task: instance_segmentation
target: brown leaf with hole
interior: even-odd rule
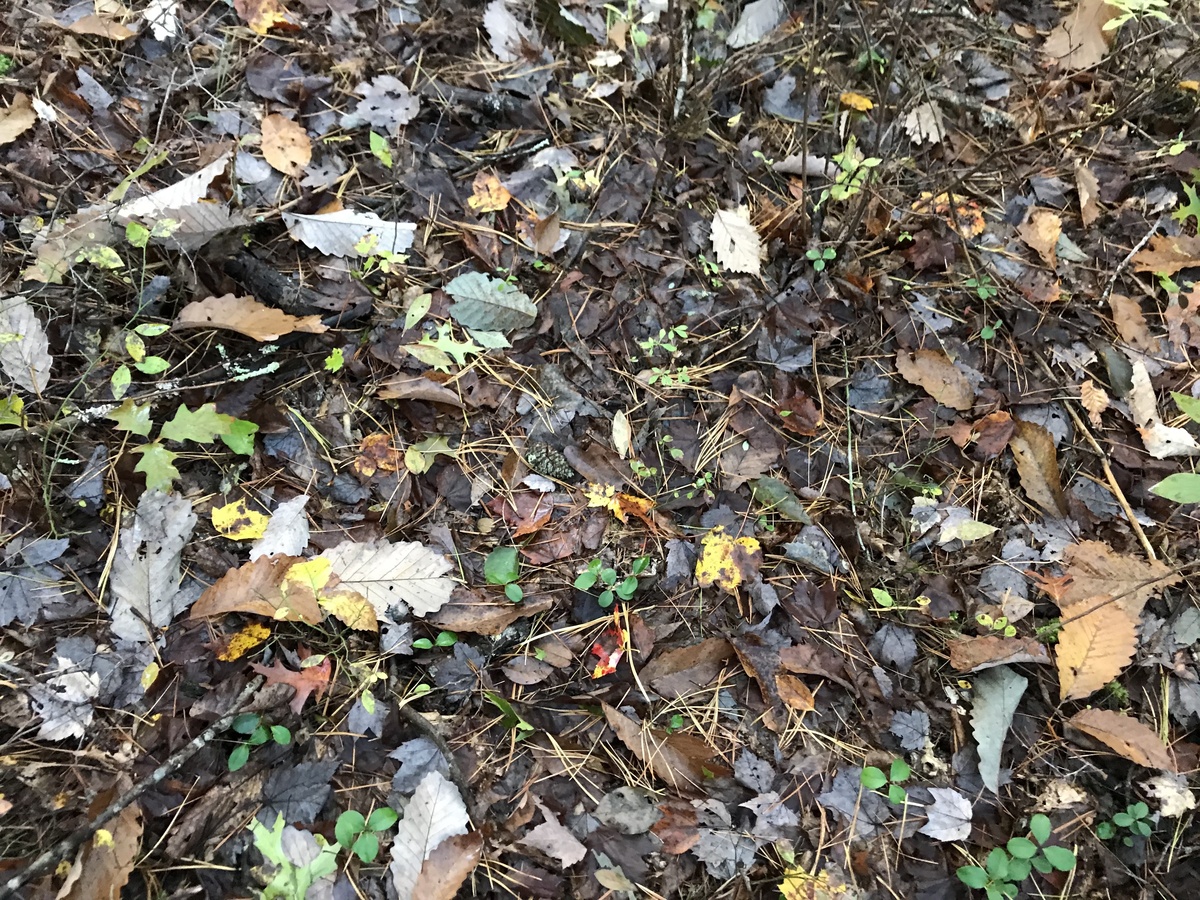
[[[1056,650],[1056,658],[1060,681],[1060,696],[1063,701],[1086,698],[1113,680],[1130,662],[1137,646],[1136,622],[1128,613],[1115,604],[1109,594],[1099,594],[1073,606],[1069,614],[1065,615]]]
[[[967,378],[943,352],[934,350],[924,349],[913,351],[899,350],[896,359],[897,372],[907,381],[924,389],[941,404],[959,410],[969,410],[974,402],[974,392]]]
[[[975,672],[1001,665],[1023,663],[1051,664],[1051,660],[1046,647],[1033,638],[1010,638],[998,636],[984,636],[951,641],[949,645],[951,666],[958,672]]]
[[[1173,236],[1156,235],[1151,238],[1149,246],[1138,252],[1132,259],[1133,270],[1139,272],[1149,272],[1171,276],[1185,268],[1200,266],[1200,235],[1193,236],[1182,234]]]
[[[1079,0],[1077,7],[1070,13],[1051,31],[1043,45],[1042,52],[1055,60],[1060,67],[1069,70],[1087,69],[1098,65],[1105,57],[1115,35],[1115,30],[1104,31],[1104,25],[1118,13],[1117,9],[1102,0]]]
[[[271,167],[284,174],[294,178],[299,177],[312,158],[312,144],[305,130],[302,126],[278,113],[272,113],[263,118],[261,127],[262,143],[261,147],[264,158]]]
[[[730,774],[729,770],[717,761],[717,751],[700,738],[680,732],[670,733],[649,727],[609,705],[602,703],[607,722],[627,748],[641,761],[647,765],[652,773],[675,789],[685,793],[704,794],[707,782],[714,777],[724,777]]]
[[[311,590],[285,591],[284,586],[293,565],[304,562],[298,557],[276,555],[261,557],[229,572],[206,590],[190,609],[190,619],[216,616],[231,612],[239,612],[265,616],[277,621],[302,621],[308,624],[318,624],[324,616]]]
[[[191,302],[181,309],[174,324],[176,328],[198,328],[231,330],[261,342],[273,341],[284,335],[297,331],[318,334],[329,330],[317,315],[296,317],[258,302],[252,297],[227,294],[221,297],[209,297],[203,300]]]
[[[1156,732],[1136,719],[1114,711],[1094,708],[1083,710],[1066,721],[1066,725],[1102,743],[1119,755],[1139,765],[1173,772],[1177,771],[1176,763],[1168,747],[1164,745]]]
[[[1062,221],[1058,215],[1046,209],[1035,208],[1031,212],[1027,221],[1017,229],[1018,235],[1028,246],[1036,251],[1048,267],[1052,269],[1056,266],[1055,248],[1062,231]]]
[[[1110,407],[1110,398],[1103,388],[1096,386],[1090,378],[1080,384],[1080,402],[1084,409],[1088,412],[1089,420],[1093,426],[1099,428],[1102,424],[1101,414]]]
[[[1136,557],[1118,554],[1105,543],[1096,541],[1083,541],[1064,548],[1063,562],[1065,574],[1071,580],[1060,591],[1060,599],[1056,600],[1064,615],[1072,615],[1075,606],[1098,594],[1107,594],[1116,598],[1114,603],[1125,611],[1131,619],[1137,620],[1148,599],[1180,581],[1180,575],[1158,560],[1146,561]]]
[[[1045,428],[1035,423],[1014,420],[1014,430],[1009,442],[1016,463],[1022,486],[1031,500],[1045,512],[1056,517],[1064,517],[1067,513],[1067,504],[1062,489],[1058,461],[1053,439]]]

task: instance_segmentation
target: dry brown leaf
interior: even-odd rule
[[[604,702],[602,706],[608,723],[626,747],[660,779],[681,792],[700,793],[706,789],[706,783],[713,777],[722,777],[729,774],[729,770],[716,761],[717,752],[703,740],[692,735],[678,732],[672,734],[648,727]]]
[[[401,375],[381,383],[377,391],[377,396],[381,399],[419,400],[446,404],[462,409],[464,405],[457,392],[422,376],[405,376]]]
[[[1033,638],[1009,638],[997,636],[983,636],[954,641],[949,644],[951,665],[959,672],[975,672],[1005,664],[1026,663],[1051,664],[1051,660],[1046,647]]]
[[[1080,403],[1088,413],[1089,419],[1093,426],[1099,428],[1102,424],[1101,415],[1110,405],[1110,398],[1103,388],[1096,386],[1091,379],[1087,379],[1080,386]]]
[[[498,635],[517,620],[542,613],[556,605],[556,598],[546,593],[527,593],[521,604],[513,604],[504,597],[484,596],[460,586],[454,590],[449,601],[426,619],[430,624],[449,631],[489,635]]]
[[[1196,288],[1189,293],[1182,293],[1177,302],[1169,302],[1163,313],[1163,318],[1167,328],[1168,339],[1182,355],[1187,356],[1192,349],[1200,349],[1200,288]]]
[[[273,341],[284,335],[297,331],[318,334],[329,330],[317,315],[297,317],[260,303],[249,296],[237,297],[230,293],[220,297],[209,297],[204,300],[191,302],[183,308],[174,324],[178,328],[210,328],[231,330],[261,342]]]
[[[935,350],[923,349],[914,352],[901,350],[897,353],[896,363],[899,374],[908,382],[923,388],[939,403],[958,410],[969,410],[974,402],[974,392],[967,378],[944,353]]]
[[[18,91],[9,106],[4,109],[0,109],[0,147],[12,142],[36,123],[37,118],[28,95]]]
[[[285,590],[284,585],[293,566],[304,561],[298,557],[276,555],[261,557],[229,572],[206,590],[191,608],[189,618],[194,619],[216,616],[231,612],[240,612],[266,616],[278,621],[302,621],[308,624],[317,624],[325,618],[311,589],[304,590],[303,581],[290,584],[291,590]]]
[[[1151,348],[1152,340],[1146,320],[1137,301],[1123,295],[1113,293],[1109,300],[1113,323],[1121,339],[1136,349],[1145,350]]]
[[[261,129],[263,157],[271,167],[284,174],[293,177],[299,177],[312,158],[312,147],[310,139],[302,126],[278,113],[274,113],[263,117]]]
[[[1056,656],[1060,679],[1060,696],[1063,701],[1086,698],[1113,680],[1130,662],[1137,645],[1136,621],[1107,594],[1099,594],[1073,606],[1062,627],[1057,646]]]
[[[1053,438],[1045,428],[1037,424],[1014,419],[1014,429],[1009,444],[1014,456],[1022,485],[1030,499],[1049,515],[1063,518],[1067,513],[1067,504],[1062,490],[1058,463]]]
[[[256,34],[265,35],[272,27],[278,27],[282,30],[296,30],[299,26],[291,20],[287,11],[278,0],[234,0],[234,8],[239,15]]]
[[[1103,213],[1098,201],[1099,193],[1099,186],[1097,177],[1084,163],[1077,163],[1075,172],[1077,189],[1081,210],[1081,220],[1085,226],[1090,227],[1099,217]]]
[[[66,877],[66,881],[58,892],[56,900],[95,900],[99,898],[120,897],[138,858],[143,828],[141,809],[136,803],[128,806],[96,833],[95,838],[84,843]],[[89,810],[89,817],[94,819],[121,794],[127,792],[133,785],[122,775],[114,787],[99,794]]]
[[[481,859],[483,842],[482,832],[476,831],[450,837],[440,843],[423,863],[421,871],[413,889],[412,896],[424,900],[454,900],[460,888],[476,867]]]
[[[74,34],[102,37],[118,41],[124,41],[138,34],[119,22],[111,18],[93,13],[84,16],[72,23],[67,29]]]
[[[328,687],[332,671],[331,661],[327,656],[319,664],[304,667],[297,671],[288,669],[277,657],[270,668],[259,664],[252,664],[251,668],[257,673],[265,677],[268,685],[283,684],[293,688],[294,694],[289,704],[292,711],[300,715],[309,696],[315,693],[318,700]]]
[[[1183,269],[1200,265],[1200,236],[1180,235],[1156,235],[1151,238],[1149,246],[1137,253],[1132,260],[1133,269],[1138,272],[1151,272],[1172,275]]]
[[[778,695],[784,704],[793,709],[800,711],[810,711],[815,709],[815,700],[813,694],[804,682],[796,676],[784,673],[775,675],[775,681]]]
[[[1032,210],[1027,221],[1017,229],[1018,234],[1027,245],[1036,251],[1049,268],[1053,269],[1056,265],[1055,248],[1062,231],[1061,217],[1049,210],[1037,208]]]
[[[1101,541],[1085,541],[1065,547],[1064,552],[1064,565],[1066,577],[1070,579],[1060,591],[1056,601],[1065,615],[1073,614],[1076,605],[1098,594],[1107,594],[1116,598],[1114,604],[1123,608],[1131,620],[1136,620],[1150,597],[1179,582],[1180,576],[1158,560],[1148,561],[1118,554]]]
[[[1087,709],[1078,713],[1066,722],[1067,726],[1083,733],[1106,745],[1119,755],[1139,765],[1175,772],[1177,767],[1169,750],[1154,731],[1136,719],[1114,711],[1099,709]]]
[[[1105,31],[1103,26],[1118,13],[1117,9],[1101,0],[1080,0],[1078,5],[1048,36],[1042,47],[1042,52],[1056,60],[1060,67],[1070,70],[1088,69],[1097,65],[1105,58],[1116,31]]]
[[[1186,429],[1168,426],[1163,423],[1158,412],[1156,395],[1145,364],[1140,358],[1132,362],[1131,388],[1127,397],[1131,416],[1148,453],[1157,459],[1200,454],[1200,445]]]
[[[478,172],[475,177],[472,186],[473,192],[468,201],[470,208],[478,212],[497,212],[505,209],[513,196],[492,172]]]

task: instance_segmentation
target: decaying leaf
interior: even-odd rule
[[[680,732],[669,733],[648,727],[604,702],[602,706],[608,723],[626,747],[660,779],[675,789],[687,793],[703,792],[706,781],[711,778],[728,775],[730,771],[718,762],[716,751],[700,738]]]
[[[157,640],[160,629],[165,628],[182,609],[177,602],[181,577],[180,567],[183,547],[190,537],[197,520],[187,499],[148,490],[141,498],[131,524],[121,532],[108,589],[113,599],[109,609],[114,634],[127,640],[146,642]]]
[[[294,694],[289,706],[298,715],[302,713],[304,705],[311,694],[315,694],[319,700],[328,686],[332,671],[331,661],[327,656],[318,665],[304,666],[298,671],[288,669],[277,657],[271,667],[255,664],[250,665],[253,670],[266,678],[268,684],[284,684],[294,689]]]
[[[752,537],[734,538],[727,534],[723,526],[715,526],[702,540],[702,550],[696,565],[695,576],[697,585],[701,587],[716,586],[729,593],[734,593],[744,581],[753,580],[763,562],[762,550],[758,541]]]
[[[467,201],[470,208],[478,212],[497,212],[506,208],[513,197],[493,172],[481,172],[477,173],[472,185],[472,195]]]
[[[1183,269],[1200,265],[1200,235],[1181,234],[1172,236],[1156,234],[1151,239],[1147,247],[1136,254],[1132,260],[1132,268],[1138,272],[1151,272],[1171,276]]]
[[[919,145],[928,143],[932,146],[939,143],[944,139],[946,132],[942,111],[939,105],[936,101],[929,100],[919,104],[905,117],[904,124],[905,129],[913,143]]]
[[[1091,379],[1087,379],[1080,384],[1080,403],[1088,413],[1089,420],[1093,426],[1098,428],[1102,425],[1101,414],[1110,406],[1110,398],[1103,388],[1096,386]]]
[[[1063,701],[1086,698],[1116,677],[1131,660],[1137,644],[1135,622],[1123,608],[1112,602],[1109,594],[1101,594],[1072,605],[1060,633],[1056,655],[1060,678],[1060,696]]]
[[[1200,445],[1186,429],[1168,426],[1163,423],[1159,415],[1155,393],[1145,364],[1140,358],[1132,362],[1131,388],[1127,398],[1131,415],[1148,453],[1157,459],[1200,454]]]
[[[711,238],[716,258],[722,267],[731,272],[756,275],[760,272],[762,258],[765,252],[762,239],[750,221],[748,210],[743,208],[736,211],[718,210],[714,215],[711,225]]]
[[[442,608],[459,582],[445,575],[455,567],[445,556],[417,542],[391,543],[385,539],[374,543],[344,542],[324,552],[321,558],[329,560],[333,572],[339,577],[338,589],[357,592],[370,603],[380,620],[389,620],[389,608],[398,604],[407,605],[415,616],[423,617]]]
[[[980,760],[979,771],[984,784],[995,794],[999,795],[1000,757],[1004,740],[1011,725],[1016,708],[1028,684],[1027,680],[1006,666],[1001,666],[982,673],[976,678],[971,720]]]
[[[0,369],[18,386],[36,394],[41,394],[48,384],[53,360],[49,352],[49,343],[44,329],[33,308],[23,295],[0,296],[0,335],[4,338],[0,343]]]
[[[586,857],[588,850],[558,819],[551,810],[535,798],[534,802],[543,815],[544,821],[521,838],[519,843],[536,850],[558,861],[563,868],[569,868]]]
[[[95,900],[99,898],[120,897],[138,859],[143,829],[141,808],[136,803],[128,806],[96,832],[95,837],[81,845],[55,900]],[[98,794],[89,810],[89,818],[94,820],[115,800],[132,786],[128,778],[122,775],[113,787]]]
[[[302,570],[292,571],[295,566],[303,561],[296,557],[284,556],[263,556],[229,572],[206,590],[192,607],[190,615],[192,619],[216,616],[232,612],[240,612],[266,616],[277,621],[298,621],[317,625],[323,618],[323,614]]]
[[[299,177],[312,158],[312,144],[306,132],[302,126],[278,113],[273,113],[264,117],[262,124],[262,149],[264,158],[275,170],[294,178]]]
[[[736,24],[726,37],[726,42],[729,47],[738,49],[756,44],[773,31],[783,19],[786,9],[782,0],[753,0],[744,6]]]
[[[1067,504],[1062,490],[1058,462],[1053,437],[1042,425],[1014,419],[1012,436],[1009,442],[1023,487],[1030,498],[1049,515],[1060,517],[1067,515]]]
[[[342,116],[340,123],[343,128],[353,128],[368,125],[382,133],[398,135],[401,126],[408,124],[420,110],[420,98],[410,90],[406,84],[394,76],[385,74],[378,76],[369,83],[360,84],[354,91],[362,97],[353,111]]]
[[[1091,737],[1105,745],[1121,756],[1139,765],[1173,772],[1177,771],[1175,762],[1169,750],[1153,730],[1132,717],[1110,710],[1092,708],[1081,711],[1066,721],[1066,725]]]
[[[247,499],[243,498],[213,509],[211,516],[214,528],[223,536],[232,540],[256,540],[264,534],[269,518],[263,513],[250,509]]]
[[[445,286],[446,291],[455,301],[450,310],[451,317],[465,328],[488,332],[506,332],[529,327],[536,319],[537,307],[527,295],[510,283],[476,272],[468,272],[456,277]]]
[[[37,117],[28,94],[17,92],[8,107],[0,110],[0,146],[11,143],[36,123]]]
[[[437,847],[449,838],[466,833],[469,825],[468,813],[458,789],[438,771],[432,770],[422,778],[407,805],[392,845],[389,871],[399,900],[425,900],[414,892],[424,866]]]
[[[1062,230],[1061,217],[1049,210],[1037,208],[1031,211],[1028,220],[1017,229],[1018,234],[1027,245],[1036,251],[1049,268],[1053,269],[1056,264],[1055,250]]]
[[[413,900],[455,900],[460,889],[480,862],[482,856],[483,838],[480,832],[469,832],[449,837],[442,841],[427,858],[412,893]]]
[[[278,27],[284,30],[294,30],[298,27],[291,19],[288,12],[278,0],[234,0],[234,9],[251,30],[260,35],[265,35],[273,28]]]
[[[249,296],[238,297],[232,294],[227,294],[221,297],[209,297],[204,300],[191,302],[182,308],[175,323],[175,328],[205,328],[231,330],[261,342],[275,341],[282,336],[296,331],[319,334],[328,330],[318,316],[296,317],[260,303]]]
[[[905,350],[898,351],[896,359],[897,372],[908,382],[923,388],[936,400],[943,405],[960,410],[970,409],[974,403],[974,392],[967,378],[942,351],[923,349],[914,352]]]
[[[293,238],[309,247],[334,256],[356,258],[382,253],[401,254],[411,249],[415,235],[415,224],[383,220],[373,212],[361,212],[353,210],[338,210],[308,215],[283,212],[283,218],[289,233]]]
[[[493,0],[486,7],[483,18],[483,24],[488,33],[492,51],[501,62],[510,63],[518,60],[531,38],[531,32],[513,13],[508,7],[506,0]]]
[[[1077,605],[1101,594],[1112,596],[1115,604],[1125,610],[1131,620],[1136,620],[1149,599],[1179,582],[1180,576],[1159,560],[1146,561],[1136,557],[1116,553],[1107,544],[1097,541],[1082,541],[1065,547],[1063,557],[1067,581],[1055,599],[1065,616],[1073,614]]]
[[[1119,12],[1117,8],[1102,0],[1079,0],[1078,5],[1048,36],[1041,51],[1056,61],[1063,69],[1070,70],[1088,69],[1098,65],[1106,56],[1114,35],[1113,31],[1104,31],[1104,25]]]
[[[951,664],[958,672],[972,672],[985,670],[1000,665],[1022,663],[1051,664],[1051,659],[1045,646],[1033,638],[1009,638],[990,635],[951,641],[949,646]]]

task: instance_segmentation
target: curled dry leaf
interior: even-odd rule
[[[1009,638],[997,636],[983,636],[953,641],[949,644],[951,666],[960,672],[975,672],[1006,664],[1027,663],[1050,664],[1051,660],[1046,647],[1033,638]]]
[[[237,297],[231,293],[220,297],[211,297],[187,304],[180,312],[175,324],[175,328],[214,328],[234,331],[261,342],[274,341],[283,335],[298,331],[319,334],[328,330],[318,316],[296,317],[260,303],[249,296]]]
[[[9,106],[5,109],[0,109],[0,146],[11,143],[36,123],[37,117],[28,95],[18,91],[14,96]]]
[[[1114,711],[1092,708],[1080,712],[1065,722],[1067,726],[1085,734],[1107,746],[1119,755],[1139,765],[1174,772],[1178,770],[1169,750],[1154,731],[1136,719]]]
[[[1156,235],[1152,237],[1147,247],[1136,254],[1132,260],[1132,268],[1138,272],[1151,272],[1168,276],[1173,275],[1183,269],[1200,265],[1200,235],[1194,236],[1181,234],[1172,236]]]
[[[1061,517],[1067,515],[1067,504],[1062,490],[1058,462],[1053,438],[1047,430],[1039,424],[1014,419],[1014,429],[1009,444],[1014,456],[1022,485],[1030,499],[1050,516]]]
[[[1100,594],[1072,606],[1061,630],[1056,652],[1060,681],[1060,696],[1063,701],[1086,698],[1114,679],[1130,662],[1137,646],[1136,622],[1107,594]]]
[[[924,349],[914,351],[898,350],[896,361],[897,371],[905,380],[924,389],[936,400],[943,405],[960,410],[970,409],[974,402],[974,392],[967,378],[944,353],[935,350]]]
[[[143,830],[141,806],[133,804],[126,807],[113,819],[106,823],[103,830],[107,838],[86,841],[81,847],[55,900],[93,900],[97,898],[119,897],[135,867],[139,852]],[[117,784],[99,794],[89,810],[89,818],[95,820],[114,800],[133,787],[127,777],[120,776]]]
[[[1080,403],[1088,413],[1089,420],[1093,426],[1098,428],[1102,425],[1101,414],[1110,406],[1110,398],[1103,388],[1096,386],[1090,378],[1080,384]]]

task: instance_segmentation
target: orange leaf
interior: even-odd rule
[[[1060,632],[1056,655],[1060,679],[1060,693],[1062,701],[1085,698],[1101,688],[1118,675],[1131,660],[1137,644],[1135,621],[1105,593],[1071,606],[1071,615],[1077,617],[1067,619]]]
[[[265,35],[273,27],[279,26],[281,30],[297,30],[299,26],[290,19],[287,11],[278,0],[234,0],[234,8],[239,15],[256,34]]]
[[[495,212],[503,210],[511,200],[511,194],[493,173],[479,172],[475,177],[473,184],[473,194],[468,200],[468,205],[474,210],[480,212]]]
[[[312,154],[311,142],[305,130],[302,126],[278,113],[272,113],[263,118],[261,127],[263,156],[271,167],[286,175],[298,177],[311,160]]]
[[[1067,721],[1067,725],[1103,743],[1119,755],[1139,765],[1175,772],[1177,767],[1169,750],[1154,731],[1136,719],[1110,710],[1088,709],[1080,712]]]
[[[175,328],[199,328],[231,330],[261,342],[276,340],[283,335],[297,331],[318,334],[329,330],[317,315],[297,317],[260,303],[249,296],[237,297],[231,293],[220,297],[210,297],[201,301],[191,302],[181,309],[175,324]]]
[[[299,672],[288,669],[277,657],[270,668],[257,664],[252,664],[251,669],[267,678],[267,684],[284,684],[293,688],[295,693],[289,705],[292,710],[299,715],[310,694],[315,693],[318,699],[322,696],[329,683],[332,669],[330,660],[327,656],[320,664],[303,668]]]
[[[390,435],[383,433],[377,433],[365,436],[360,445],[359,455],[352,465],[353,470],[362,477],[370,477],[378,471],[389,472],[396,472],[400,470],[402,457],[401,451],[390,446]]]

